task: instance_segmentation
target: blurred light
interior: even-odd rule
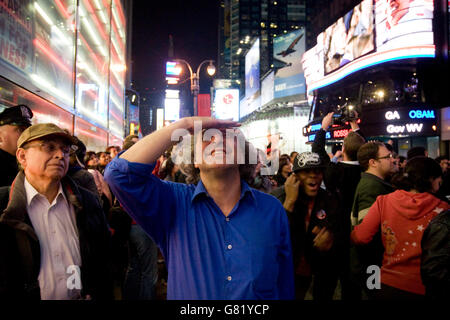
[[[114,64],[111,66],[111,70],[117,72],[123,72],[127,69],[126,66],[127,65],[121,64]]]
[[[174,77],[166,77],[166,80],[168,84],[178,84],[179,79]]]
[[[53,25],[53,21],[50,18],[45,12],[39,5],[36,1],[34,4],[34,6],[37,11],[46,22],[51,26]]]
[[[182,71],[182,67],[178,64],[175,62],[170,61],[166,62],[166,75],[173,75],[178,76],[180,75]]]
[[[207,68],[207,73],[211,76],[213,76],[215,74],[216,70],[215,66],[213,64],[211,60]]]
[[[179,97],[179,90],[175,90],[167,89],[165,91],[166,94],[166,98],[178,99]]]
[[[435,125],[433,125],[432,128],[433,131],[436,131],[437,130],[437,126]]]
[[[376,94],[379,98],[383,98],[385,94],[383,90],[380,90],[376,92]]]

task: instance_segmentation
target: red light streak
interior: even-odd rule
[[[90,47],[88,43],[82,35],[80,33],[80,37],[84,45],[85,45],[94,61],[98,70],[101,71],[103,68],[103,64],[99,61],[97,56]]]
[[[105,33],[105,32],[101,26],[101,24],[100,24],[93,8],[90,3],[86,0],[83,0],[83,2],[85,6],[88,10],[87,10],[90,14],[92,18],[91,20],[93,21],[97,28],[97,29],[100,33],[102,38],[106,41],[108,39]]]
[[[117,121],[118,119],[119,123],[122,123],[123,120],[124,119],[120,117],[111,110],[110,109],[110,113]]]
[[[117,9],[119,16],[119,17],[121,21],[120,21],[123,27],[125,24],[125,18],[122,10],[121,3],[116,0],[114,0],[115,5]]]
[[[55,0],[55,2],[59,10],[64,17],[65,19],[69,19],[70,15],[67,11],[67,10],[61,2],[61,0]]]
[[[121,51],[124,52],[124,47],[122,42],[122,38],[120,38],[114,19],[112,19],[113,21],[112,25],[116,40],[119,45]]]
[[[85,130],[78,128],[76,129],[77,133],[77,136],[80,132],[81,133],[85,135],[99,140],[104,141],[106,142],[107,138],[105,137],[100,136],[98,133],[94,133],[90,131]]]
[[[60,69],[67,73],[68,75],[72,76],[73,72],[73,71],[68,68],[53,52],[50,48],[46,47],[43,43],[36,38],[33,40],[33,44],[37,47],[50,59],[56,64],[60,67]]]

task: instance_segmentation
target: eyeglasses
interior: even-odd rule
[[[394,157],[392,153],[389,153],[388,155],[381,157],[379,157],[375,160],[388,159],[392,159]]]
[[[77,146],[73,145],[71,146],[67,145],[63,145],[48,141],[45,141],[35,144],[26,145],[24,148],[38,147],[41,151],[51,154],[52,154],[58,150],[61,150],[64,156],[65,157],[69,156],[71,153],[76,151],[77,150]]]

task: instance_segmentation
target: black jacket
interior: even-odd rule
[[[340,195],[341,199],[342,210],[340,211],[342,214],[339,218],[339,222],[341,225],[343,239],[339,239],[345,247],[349,247],[349,243],[351,228],[351,213],[355,194],[357,186],[361,178],[362,169],[360,165],[344,163],[340,162],[336,163],[331,162],[325,148],[325,131],[322,129],[317,132],[312,148],[312,151],[318,153],[323,160],[327,165],[324,175],[324,182],[327,190],[336,194]],[[359,130],[358,133],[362,135],[362,134]]]
[[[18,172],[18,167],[16,157],[1,149],[0,150],[0,187],[5,186],[10,186],[12,183]]]
[[[40,246],[38,238],[34,230],[27,212],[27,204],[24,183],[25,176],[23,172],[19,172],[11,187],[0,187],[0,299],[40,299],[40,290],[38,280],[40,269]],[[105,217],[98,199],[89,191],[76,185],[70,178],[66,177],[61,181],[66,197],[74,207],[79,238],[81,259],[82,263],[81,270],[82,296],[88,295],[97,300],[112,299],[112,289],[110,257],[110,232]]]
[[[325,227],[332,232],[335,239],[340,237],[340,231],[337,219],[340,213],[341,206],[339,204],[339,198],[335,195],[320,188],[317,196],[316,196],[308,228],[308,230],[305,230],[305,218],[308,212],[308,197],[300,191],[293,212],[286,211],[288,215],[294,263],[294,268],[297,267],[303,255],[310,264],[312,268],[313,273],[335,271],[336,254],[335,245],[327,252],[320,252],[313,248],[313,242],[314,236],[312,233],[314,226]],[[275,196],[283,204],[285,200],[286,194],[283,186],[274,190],[271,194]]]
[[[441,213],[432,220],[424,232],[421,243],[422,250],[421,265],[421,273],[422,281],[426,288],[426,295],[433,299],[441,299],[444,301],[450,301],[450,210]]]

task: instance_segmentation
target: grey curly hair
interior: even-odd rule
[[[178,163],[179,167],[181,171],[186,177],[186,183],[191,184],[197,184],[200,179],[200,170],[194,166],[195,141],[194,137],[191,133],[189,138],[186,136],[183,137],[182,141],[177,144],[174,148],[172,153],[172,157],[175,157],[174,162]],[[243,164],[239,164],[239,170],[241,179],[242,179],[248,183],[251,184],[254,178],[254,174],[256,169],[257,163],[251,163],[252,160],[251,153],[256,151],[252,144],[246,139],[245,140],[244,148],[245,154],[245,161]],[[184,148],[189,148],[190,152],[188,155],[184,154],[182,150],[187,150]],[[181,153],[182,155],[181,160],[179,157]],[[190,142],[189,146],[186,145]]]

